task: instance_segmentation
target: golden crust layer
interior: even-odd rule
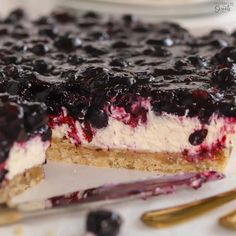
[[[62,161],[72,163],[85,165],[89,165],[101,167],[105,167],[124,168],[141,170],[152,171],[156,171],[164,173],[193,172],[204,171],[208,170],[223,171],[227,163],[229,156],[230,150],[226,150],[217,152],[214,158],[215,159],[205,158],[197,163],[194,163],[186,160],[182,153],[169,153],[165,152],[157,153],[138,152],[127,150],[108,150],[84,147],[82,146],[76,146],[66,139],[53,139],[51,147],[48,151],[48,160],[58,161]]]
[[[23,192],[29,188],[34,186],[38,183],[43,179],[44,179],[44,172],[43,167],[41,164],[40,166],[34,167],[26,171],[22,174],[20,174],[16,176],[12,179],[11,180],[6,182],[0,189],[0,202],[6,202],[16,195],[17,195]]]

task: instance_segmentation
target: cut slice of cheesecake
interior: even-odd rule
[[[197,117],[179,116],[166,113],[157,116],[154,112],[151,107],[145,107],[146,111],[145,123],[141,123],[142,116],[135,127],[126,124],[127,118],[123,119],[124,113],[115,113],[115,116],[108,116],[108,123],[106,127],[101,129],[97,129],[91,126],[85,128],[83,124],[69,116],[64,111],[61,116],[52,118],[51,125],[53,132],[53,137],[52,146],[48,153],[48,158],[52,160],[62,160],[75,163],[90,165],[113,167],[119,167],[135,169],[173,173],[180,172],[189,172],[209,170],[214,170],[223,171],[228,160],[232,147],[235,142],[235,120],[224,117],[220,117],[214,114],[210,117],[207,124],[202,124]]]
[[[235,78],[236,50],[234,46],[235,34],[230,35],[223,31],[215,30],[201,37],[196,37],[177,24],[167,22],[155,24],[145,23],[129,15],[124,15],[119,19],[104,17],[92,12],[74,14],[68,11],[56,11],[49,15],[32,21],[27,18],[22,10],[11,13],[0,25],[7,33],[0,38],[2,52],[0,91],[20,96],[23,100],[46,103],[49,114],[49,125],[52,130],[52,145],[48,153],[49,160],[61,160],[76,163],[103,166],[132,168],[146,170],[157,170],[163,172],[183,172],[209,170],[223,170],[228,160],[230,151],[235,142],[236,107],[235,98],[236,87]],[[21,32],[17,30],[21,25]]]
[[[21,102],[18,97],[10,96],[6,94],[0,94],[0,144],[1,148],[0,153],[0,202],[6,201],[15,195],[20,193],[39,182],[44,176],[42,167],[46,160],[46,151],[50,143],[51,132],[48,127],[47,120],[46,107],[38,103]]]

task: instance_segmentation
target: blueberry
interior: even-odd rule
[[[46,60],[40,59],[36,60],[33,62],[33,64],[34,70],[41,74],[43,74],[47,72],[48,70],[48,64],[44,61]]]
[[[202,67],[206,65],[206,63],[204,59],[204,58],[201,57],[197,55],[192,55],[188,57],[188,59],[191,63],[192,65]]]
[[[9,143],[10,139],[8,142],[6,135],[2,132],[0,132],[0,148],[1,146],[0,153],[0,164],[4,163],[7,160],[9,151],[10,151],[9,148],[11,147],[8,147],[12,144]],[[1,130],[3,129],[1,126]],[[2,178],[4,177],[3,175]]]
[[[91,55],[96,57],[102,55],[106,54],[107,52],[106,50],[95,47],[91,45],[88,45],[84,47],[85,52]]]
[[[89,34],[89,35],[93,38],[97,40],[104,40],[109,39],[109,35],[104,31],[94,31]]]
[[[212,82],[222,88],[226,88],[232,86],[234,84],[236,77],[236,75],[234,71],[230,68],[221,68],[223,69],[219,69],[213,72],[211,79]]]
[[[234,30],[231,34],[232,37],[236,38],[236,30]]]
[[[19,21],[20,20],[26,15],[23,9],[19,8],[17,9],[16,9],[10,12],[10,13],[5,20],[6,23],[14,23]]]
[[[180,69],[183,67],[188,65],[187,61],[183,59],[179,59],[181,60],[177,60],[175,63],[175,68]]]
[[[79,65],[83,63],[84,62],[86,61],[83,59],[83,58],[76,55],[69,55],[68,57],[68,61],[67,59],[68,63],[69,63],[73,65]]]
[[[161,46],[157,46],[153,47],[147,48],[143,50],[143,54],[146,55],[157,57],[166,57],[171,55],[171,53],[166,49]]]
[[[189,137],[189,141],[192,145],[197,146],[195,145],[200,145],[205,139],[208,133],[208,130],[206,129],[199,129],[201,130],[197,130],[190,135]]]
[[[5,67],[4,70],[5,75],[13,78],[17,78],[19,76],[19,72],[17,66],[13,65],[9,65]]]
[[[117,214],[113,212],[105,210],[95,210],[97,211],[92,211],[88,213],[86,224],[86,230],[91,233],[95,234],[97,236],[115,236],[119,234],[122,221],[121,217]]]
[[[6,36],[8,33],[8,29],[3,27],[1,27],[0,30],[0,36]]]
[[[108,124],[108,117],[107,115],[103,110],[92,107],[91,106],[88,110],[85,118],[92,124],[92,126],[98,129],[106,127]]]
[[[111,66],[118,67],[128,67],[129,63],[124,59],[120,58],[114,58],[116,59],[112,59],[112,61],[110,63]]]
[[[99,16],[96,12],[92,11],[90,11],[86,12],[83,16],[85,18],[90,18],[95,19],[99,18]]]
[[[26,128],[28,132],[32,132],[38,130],[43,127],[44,127],[47,122],[47,118],[45,115],[45,111],[43,108],[43,106],[41,106],[37,103],[33,103],[31,104],[27,104],[24,108],[24,114],[25,128]]]
[[[12,37],[16,39],[23,39],[28,37],[30,35],[23,29],[15,29],[11,34]]]
[[[71,51],[82,45],[82,41],[81,40],[78,36],[75,36],[68,34],[61,36],[55,39],[54,44],[58,49],[67,51]]]
[[[227,41],[226,41],[222,39],[215,39],[211,41],[210,44],[211,45],[214,47],[221,48],[227,47],[228,45]]]
[[[70,12],[66,11],[56,11],[52,13],[53,18],[57,20],[56,21],[60,22],[61,23],[66,23],[74,21],[76,19],[74,15]]]
[[[31,49],[32,52],[37,55],[42,56],[46,54],[49,50],[49,48],[45,45],[41,43],[37,43],[39,44],[34,45]]]
[[[133,28],[133,31],[139,33],[146,33],[150,31],[150,29],[147,25],[140,23],[136,24]]]
[[[34,21],[35,24],[38,25],[48,25],[50,22],[50,18],[46,17],[47,16],[43,16],[39,18]]]
[[[130,46],[125,42],[121,41],[118,41],[112,44],[112,48],[119,48],[117,49],[122,48],[126,48]]]
[[[134,22],[136,21],[136,17],[130,14],[125,14],[122,16],[122,20],[123,20],[125,24],[129,25]]]
[[[1,71],[0,72],[0,81],[2,81],[6,78],[5,74]]]
[[[11,64],[18,64],[20,61],[21,60],[17,57],[13,55],[7,55],[9,56],[4,56],[3,61],[6,62],[4,63],[8,65]]]
[[[234,47],[224,47],[220,52],[215,54],[214,58],[218,63],[219,64],[227,64],[236,63],[236,48]]]
[[[28,50],[28,46],[25,44],[20,43],[15,45],[11,48],[14,50],[18,52],[26,52]]]
[[[58,32],[59,32],[57,27],[53,26],[45,26],[38,30],[39,35],[46,36],[51,38],[55,38],[58,34]]]
[[[167,38],[159,39],[151,39],[147,40],[147,41],[146,43],[150,45],[154,45],[165,46],[172,46],[174,43],[172,39],[168,37]]]

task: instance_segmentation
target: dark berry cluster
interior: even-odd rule
[[[0,94],[0,165],[3,164],[8,157],[9,152],[14,142],[22,142],[26,141],[30,138],[35,136],[39,134],[42,138],[43,141],[49,140],[51,136],[51,132],[48,127],[47,122],[48,124],[47,111],[46,106],[42,104],[38,103],[22,102],[18,97],[14,96],[10,96],[7,94]],[[0,180],[4,178],[3,173],[6,174],[6,170],[0,170]]]
[[[106,210],[96,210],[89,212],[89,213],[87,217],[86,228],[87,231],[95,235],[96,236],[116,236],[120,232],[120,228],[122,223],[122,219],[121,218],[117,213]]]
[[[31,21],[23,10],[17,9],[0,21],[0,92],[6,92],[14,95],[18,95],[24,100],[42,102],[46,104],[51,114],[60,114],[62,105],[68,109],[69,115],[83,122],[88,122],[95,128],[104,128],[108,123],[108,115],[106,111],[110,106],[120,106],[136,120],[135,115],[146,112],[132,113],[132,104],[140,98],[149,99],[156,116],[164,112],[183,116],[187,109],[189,117],[198,116],[202,122],[206,123],[213,112],[223,115],[232,117],[236,117],[235,90],[236,92],[235,77],[236,49],[234,45],[235,37],[234,33],[230,35],[223,31],[215,30],[206,35],[199,37],[192,36],[188,31],[177,24],[169,22],[165,22],[156,24],[144,23],[134,16],[124,15],[119,19],[102,17],[94,12],[81,13],[61,10]],[[140,111],[146,108],[140,107]]]

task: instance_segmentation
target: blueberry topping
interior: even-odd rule
[[[95,19],[99,18],[99,16],[96,12],[92,11],[90,11],[86,12],[83,16],[85,18],[90,18]]]
[[[39,60],[35,60],[33,63],[34,70],[41,74],[47,73],[48,69],[48,63],[44,62],[46,61],[42,59],[37,59]]]
[[[79,65],[83,63],[84,62],[86,61],[83,59],[83,58],[76,55],[69,55],[68,57],[68,61],[67,59],[68,63],[69,63],[73,65]]]
[[[55,46],[60,50],[71,51],[77,48],[78,47],[80,47],[82,43],[81,39],[77,36],[69,35],[71,34],[67,34],[62,36],[61,36],[56,39],[54,43]]]
[[[56,11],[52,13],[53,18],[57,20],[58,22],[63,23],[73,22],[76,18],[75,17],[71,12],[67,11]]]
[[[102,17],[95,12],[82,13],[61,9],[31,22],[22,10],[13,11],[0,25],[0,92],[18,96],[24,101],[45,103],[49,112],[56,116],[61,114],[61,107],[66,107],[71,118],[78,119],[87,131],[89,140],[93,129],[103,128],[108,125],[109,107],[117,107],[125,111],[130,120],[124,120],[125,124],[134,127],[140,122],[145,123],[147,119],[147,109],[141,105],[133,106],[144,100],[149,100],[156,115],[160,115],[164,112],[181,116],[198,117],[202,124],[208,123],[211,116],[215,112],[218,116],[236,117],[235,90],[236,90],[235,79],[236,50],[234,44],[235,36],[218,30],[213,31],[201,37],[192,36],[188,31],[177,24],[169,22],[164,22],[155,24],[142,22],[132,15],[124,15],[120,18],[110,18]],[[24,125],[27,135],[22,132],[18,133],[20,138],[28,137],[28,130],[38,130],[36,123],[42,124],[44,119],[37,121],[35,117],[25,119],[29,125]],[[50,131],[46,132],[44,137],[48,137]]]
[[[9,65],[4,68],[4,72],[6,76],[14,78],[18,77],[19,73],[17,66],[13,65]]]
[[[118,67],[127,67],[129,64],[127,61],[121,58],[115,58],[117,59],[113,59],[110,63],[111,66]]]
[[[115,236],[119,234],[122,221],[121,217],[116,213],[110,211],[104,210],[98,210],[89,212],[87,217],[86,228],[87,232],[93,233],[94,235],[99,236]]]
[[[98,109],[92,107],[90,108],[89,108],[86,115],[86,119],[92,124],[92,126],[99,129],[107,126],[108,122],[108,118],[107,114],[103,111],[104,110]]]
[[[6,28],[1,27],[0,30],[0,38],[2,36],[6,36],[8,33],[8,29]]]
[[[189,137],[189,141],[192,145],[197,146],[195,145],[200,145],[205,139],[208,133],[208,130],[206,129],[200,129],[202,130],[197,130],[190,135]]]
[[[120,41],[113,43],[112,46],[114,48],[126,48],[130,46],[125,42],[121,41]]]
[[[97,48],[91,45],[88,45],[84,47],[85,52],[91,55],[96,57],[107,53],[107,51],[103,49]]]
[[[222,88],[226,88],[231,86],[235,83],[236,77],[236,73],[230,68],[224,68],[214,71],[211,79],[213,83],[214,84],[215,84]]]
[[[42,56],[44,56],[49,50],[49,48],[45,45],[41,43],[34,45],[31,49],[31,51],[37,55]]]
[[[19,21],[20,20],[25,17],[25,13],[23,9],[19,8],[17,9],[16,9],[11,12],[10,13],[5,20],[6,23],[15,23]]]
[[[135,22],[136,21],[136,17],[130,14],[126,14],[124,15],[123,15],[122,19],[127,25],[131,25],[130,24]]]
[[[58,32],[59,32],[57,27],[51,26],[46,26],[41,28],[40,28],[38,32],[40,34],[38,35],[46,36],[51,38],[55,38],[58,34]]]
[[[151,39],[147,40],[147,44],[153,45],[168,46],[172,46],[174,43],[172,39],[168,38],[165,38],[161,39]]]

